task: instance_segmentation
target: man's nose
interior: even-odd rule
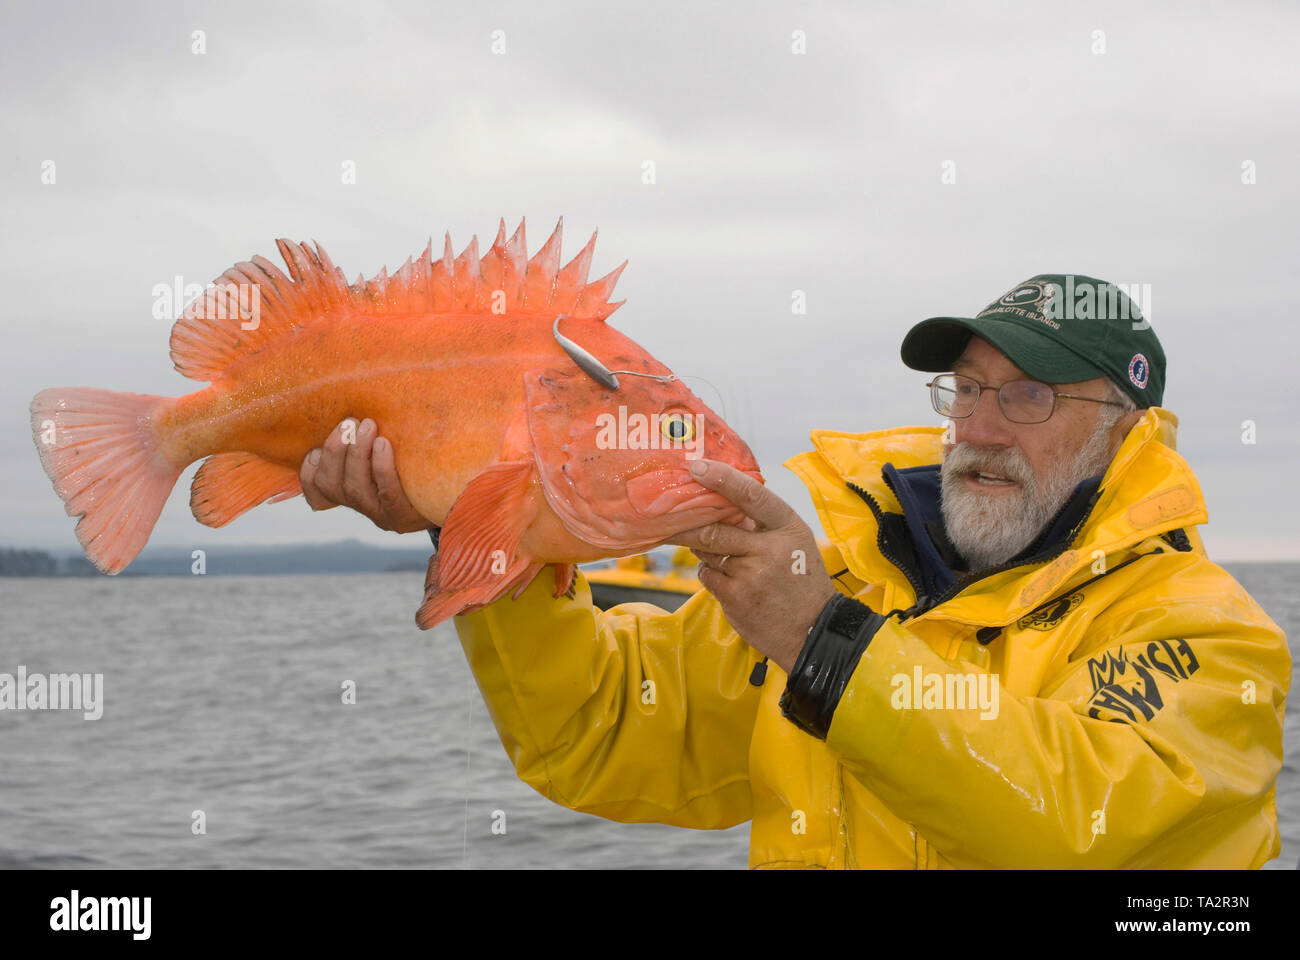
[[[1000,407],[997,391],[992,389],[984,389],[981,393],[974,410],[969,417],[955,420],[954,442],[967,442],[978,447],[1013,446],[1012,425],[1005,417]]]

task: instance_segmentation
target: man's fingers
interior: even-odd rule
[[[716,523],[680,533],[672,537],[670,542],[689,547],[699,555],[703,552],[721,555],[741,556],[759,551],[760,534],[742,530],[729,524]]]
[[[300,482],[304,496],[312,510],[318,511],[329,509],[338,505],[324,496],[317,486],[316,482],[322,450],[317,449],[310,452],[304,459],[300,472]]]
[[[379,505],[388,526],[398,532],[409,532],[429,527],[429,521],[419,513],[406,496],[397,472],[392,444],[382,437],[376,437],[373,445],[371,461],[374,480],[377,490]]]
[[[762,527],[768,529],[780,528],[797,515],[791,507],[754,478],[724,463],[701,459],[694,462],[705,467],[705,471],[700,475],[692,474],[695,481],[725,496]]]
[[[705,564],[706,568],[715,570],[729,577],[735,572],[735,566],[741,558],[737,555],[717,554],[700,551],[696,555]]]
[[[376,428],[374,421],[367,418],[358,426],[352,443],[347,445],[342,479],[345,504],[373,519],[378,518],[380,511],[377,487],[372,473],[371,454]]]
[[[343,474],[346,462],[347,446],[344,441],[344,435],[352,436],[355,430],[355,421],[346,418],[329,435],[321,448],[321,457],[316,471],[315,484],[322,496],[335,503],[341,504],[346,502],[343,486]]]
[[[719,585],[726,579],[724,574],[720,573],[714,568],[702,563],[697,570],[697,578],[705,589],[709,590],[709,592],[714,593]]]
[[[359,423],[353,418],[346,418],[329,435],[321,448],[310,452],[299,471],[304,495],[312,509],[321,510],[342,504],[360,512],[382,529],[407,532],[428,528],[430,522],[415,509],[403,491],[397,473],[392,445],[377,436],[377,426],[373,420],[367,419]]]
[[[735,582],[725,574],[709,566],[701,564],[697,573],[697,578],[702,586],[724,604],[724,616],[725,614],[725,605],[737,599],[735,592]]]
[[[399,482],[392,445],[384,438],[376,437],[372,450],[372,474],[377,490],[380,507],[387,513],[400,513],[403,506],[410,505]]]

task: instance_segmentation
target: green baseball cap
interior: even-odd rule
[[[1030,377],[1049,383],[1069,383],[1107,376],[1142,408],[1162,404],[1166,363],[1162,345],[1128,292],[1116,285],[1083,275],[1039,274],[1011,289],[972,318],[933,317],[916,324],[907,334],[900,349],[904,364],[914,369],[929,372],[948,372],[974,333],[995,346]],[[1149,285],[1129,285],[1149,306]]]

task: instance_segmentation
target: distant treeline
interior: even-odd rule
[[[420,546],[421,537],[413,537],[410,547],[377,547],[352,540],[318,544],[295,544],[265,547],[232,545],[202,551],[171,547],[148,548],[120,575],[125,576],[193,575],[199,572],[209,575],[232,574],[242,575],[327,573],[426,572],[431,549],[427,544]],[[0,547],[0,577],[103,576],[83,555],[57,556],[43,550]],[[202,569],[195,568],[201,554]]]
[[[94,567],[83,557],[67,558],[61,566],[55,557],[45,551],[7,548],[0,548],[0,576],[40,576],[89,575],[98,573]]]

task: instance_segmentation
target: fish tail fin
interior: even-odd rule
[[[75,533],[87,556],[102,573],[116,574],[128,565],[143,548],[184,466],[172,463],[160,449],[155,417],[171,402],[171,398],[88,388],[56,388],[38,393],[29,405],[34,439],[43,466],[69,515],[79,517]]]

